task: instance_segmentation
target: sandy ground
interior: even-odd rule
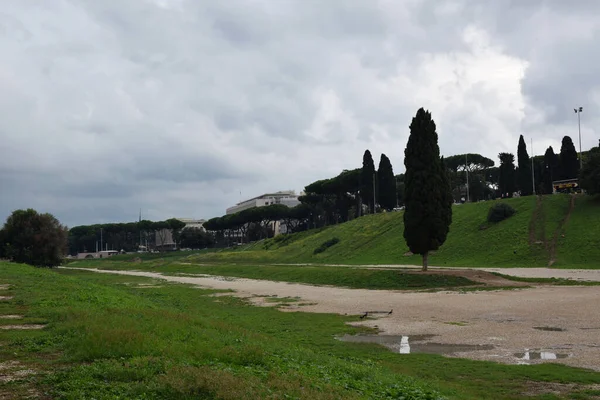
[[[377,319],[367,318],[360,324],[378,328],[386,335],[399,335],[408,336],[408,344],[418,335],[434,335],[425,341],[435,346],[440,344],[487,345],[491,349],[458,352],[451,355],[476,359],[482,359],[514,364],[518,363],[559,362],[569,365],[600,370],[600,287],[577,287],[543,286],[525,289],[467,292],[421,292],[351,289],[246,279],[200,276],[169,276],[151,272],[94,270],[98,272],[148,277],[218,289],[232,289],[236,291],[235,295],[249,298],[260,306],[265,296],[299,297],[301,306],[295,305],[290,309],[311,312],[349,314],[362,314],[366,311],[377,310],[393,310],[392,315],[382,315]],[[518,271],[512,269],[501,272],[511,274]]]

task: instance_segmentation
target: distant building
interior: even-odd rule
[[[572,178],[574,179],[570,179],[555,181],[552,182],[553,189],[553,193],[574,193],[582,191],[579,187],[577,178]]]
[[[175,250],[177,247],[176,243],[173,237],[172,229],[163,229],[156,231],[155,237],[155,248],[162,250]],[[174,218],[186,224],[183,229],[196,228],[204,230],[203,224],[207,221],[203,219],[181,218]]]
[[[273,193],[268,193],[246,200],[226,209],[226,214],[233,214],[250,208],[266,206],[277,204],[281,204],[290,207],[296,206],[300,204],[298,197],[292,189],[287,191],[280,191]]]
[[[234,214],[244,210],[259,207],[268,206],[276,204],[280,204],[289,207],[294,207],[300,204],[299,197],[292,189],[287,191],[280,191],[272,193],[268,193],[246,200],[226,209],[226,215]],[[271,226],[275,235],[282,233],[287,233],[287,226],[281,221],[275,221]],[[241,237],[240,232],[234,232],[232,237]]]
[[[113,250],[105,250],[107,251],[87,252],[79,253],[73,258],[78,259],[95,259],[106,258],[119,254],[119,251]]]

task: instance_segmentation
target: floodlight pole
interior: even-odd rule
[[[580,115],[583,110],[582,106],[578,108],[575,108],[574,110],[578,117],[578,123],[579,141],[579,145],[580,149],[579,156],[580,165],[580,169],[582,169],[582,153],[581,134],[581,130]]]

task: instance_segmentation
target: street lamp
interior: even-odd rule
[[[577,114],[578,118],[579,139],[580,152],[579,156],[580,164],[580,170],[582,167],[582,154],[581,135],[581,131],[580,114],[583,110],[582,106],[578,108],[575,108],[574,111]]]

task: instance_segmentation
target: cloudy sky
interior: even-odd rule
[[[391,159],[396,174],[401,171],[410,120],[420,106],[430,110],[437,124],[441,151],[445,156],[475,151],[494,159],[500,151],[516,152],[518,136],[523,133],[538,155],[550,144],[558,151],[562,136],[571,135],[578,148],[576,106],[583,106],[582,133],[583,149],[598,145],[600,117],[600,0],[527,0],[225,0],[5,0],[0,11],[0,220],[16,209],[29,207],[52,213],[68,226],[137,220],[140,207],[147,219],[158,220],[173,217],[208,218],[224,214],[226,208],[243,199],[269,191],[293,189],[299,192],[308,183],[360,166],[364,149],[371,149],[377,164],[382,151]]]

